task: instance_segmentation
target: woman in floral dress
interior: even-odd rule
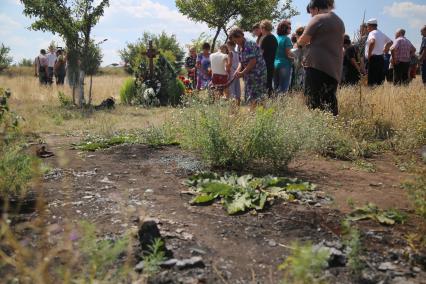
[[[210,67],[211,67],[210,58],[210,44],[208,43],[204,43],[202,47],[203,51],[203,52],[198,55],[197,60],[197,90],[201,90],[207,88],[211,80]]]
[[[245,39],[243,30],[239,28],[233,28],[229,34],[230,39],[239,46],[240,60],[240,64],[235,74],[236,78],[243,78],[245,85],[245,99],[251,106],[253,109],[262,100],[266,93],[267,71],[265,62],[261,51],[255,42]]]

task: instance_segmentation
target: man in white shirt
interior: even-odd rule
[[[226,71],[226,67],[228,58],[227,51],[227,47],[228,46],[224,45],[220,47],[220,50],[210,55],[211,68],[212,72],[212,81],[213,85],[217,86],[221,86],[221,88],[219,88],[221,97],[223,95],[224,87],[228,82],[228,72]]]
[[[377,28],[378,24],[376,19],[370,19],[367,23],[367,27],[369,34],[367,40],[367,45],[365,51],[365,56],[368,61],[368,85],[371,86],[382,85],[384,81],[385,77],[384,70],[384,54],[389,52],[390,47],[393,43],[391,39],[379,30]]]
[[[47,55],[48,63],[48,83],[51,84],[53,83],[54,68],[57,58],[55,48],[52,46],[50,46],[49,49],[49,54]]]

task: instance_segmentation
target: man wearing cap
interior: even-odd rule
[[[57,59],[56,52],[54,46],[50,46],[49,49],[49,54],[47,55],[48,63],[48,71],[47,78],[48,82],[50,85],[53,84],[54,69],[55,63]]]
[[[365,52],[365,56],[368,60],[368,85],[371,86],[382,85],[384,81],[385,76],[384,71],[384,53],[388,53],[390,48],[393,43],[392,40],[379,30],[377,28],[378,24],[376,19],[370,19],[367,23],[367,29],[369,33],[367,40],[367,46]]]
[[[392,64],[394,68],[394,72],[393,81],[395,85],[408,84],[409,82],[409,77],[408,77],[411,58],[415,53],[416,49],[409,40],[405,38],[405,33],[406,33],[404,29],[398,29],[395,35],[396,40],[390,48],[392,56]]]

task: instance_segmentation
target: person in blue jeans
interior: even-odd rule
[[[276,53],[274,65],[275,69],[274,76],[274,88],[277,93],[284,93],[288,92],[291,83],[292,69],[292,62],[293,58],[291,52],[293,45],[290,38],[288,36],[291,32],[291,24],[288,20],[283,20],[278,24],[277,31],[277,35],[278,47]]]

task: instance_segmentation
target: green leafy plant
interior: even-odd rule
[[[125,236],[114,241],[108,240],[99,240],[96,235],[96,230],[95,226],[87,222],[82,222],[80,225],[80,229],[82,236],[79,242],[79,247],[86,265],[82,268],[84,268],[83,274],[88,280],[92,281],[96,279],[104,279],[112,268],[113,264],[118,261],[120,256],[125,252],[129,244],[129,240],[127,236]]]
[[[217,174],[204,172],[191,177],[186,184],[195,189],[196,196],[189,202],[194,205],[207,204],[213,202],[217,199],[220,199],[224,207],[230,215],[247,211],[248,210],[262,210],[268,200],[272,200],[278,198],[289,201],[296,199],[295,191],[311,191],[315,189],[315,185],[295,179],[279,177],[267,176],[263,178],[256,178],[251,175],[240,176],[234,175],[226,175],[220,178]]]
[[[363,250],[362,247],[361,238],[359,230],[353,227],[349,219],[345,219],[342,223],[342,232],[344,244],[346,248],[348,260],[347,264],[351,271],[354,276],[359,277],[362,271],[365,266],[365,264],[361,256]]]
[[[302,245],[298,243],[294,243],[292,246],[292,253],[279,267],[279,269],[285,271],[283,283],[309,284],[318,283],[327,283],[322,277],[323,270],[328,267],[328,260],[330,256],[329,250],[322,248],[315,249],[311,244]]]
[[[39,167],[38,160],[24,152],[23,136],[18,127],[19,117],[9,109],[8,100],[11,96],[11,92],[0,88],[0,197],[4,198],[15,197],[20,197],[25,194],[29,184],[39,173],[40,168]]]
[[[58,92],[58,96],[59,102],[61,107],[68,108],[72,107],[74,105],[72,101],[72,98],[68,98],[65,94],[64,92],[60,91]]]
[[[135,79],[131,78],[127,78],[129,79],[126,79],[122,86],[120,90],[120,101],[124,104],[133,104],[135,99],[136,93],[136,88]]]
[[[408,192],[409,196],[411,200],[414,204],[417,214],[421,216],[426,219],[426,172],[422,172],[414,181],[403,184],[403,186]]]
[[[363,207],[359,207],[350,213],[347,217],[349,221],[356,221],[370,219],[378,222],[381,224],[388,225],[401,224],[405,222],[407,218],[406,214],[405,214],[394,209],[386,210],[380,210],[375,204],[369,203]]]
[[[165,261],[164,242],[160,239],[155,239],[152,245],[149,246],[151,253],[143,257],[144,268],[143,269],[143,273],[148,275],[149,276],[150,276],[156,273],[160,270],[160,264]]]

